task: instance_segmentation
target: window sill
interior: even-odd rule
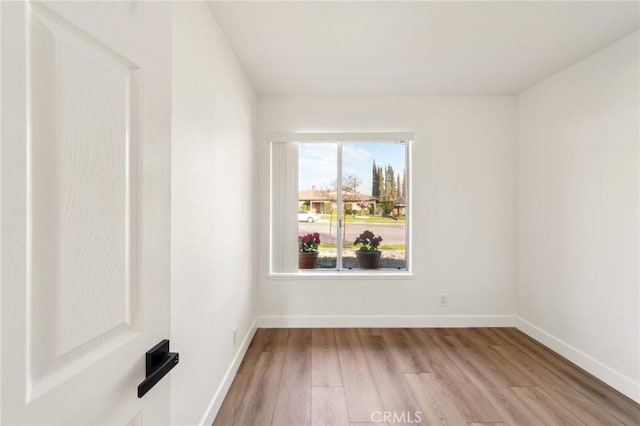
[[[390,269],[388,270],[375,270],[375,272],[369,272],[350,270],[337,271],[333,270],[329,271],[319,271],[283,273],[271,273],[267,275],[267,279],[272,280],[296,280],[300,281],[313,280],[331,280],[331,281],[346,280],[410,280],[414,278],[414,273],[407,271],[399,271]]]

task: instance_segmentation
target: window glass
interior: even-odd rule
[[[316,251],[314,244],[306,243],[312,238],[319,239],[317,260],[314,267],[305,266],[301,269],[362,269],[366,266],[359,259],[368,256],[379,257],[376,269],[406,270],[406,245],[407,183],[406,162],[407,154],[405,142],[335,142],[319,143],[313,142],[299,142],[298,147],[298,209],[297,213],[299,251]]]
[[[361,246],[354,243],[357,237],[367,231],[373,233],[375,238],[383,238],[377,248],[381,252],[379,264],[381,269],[406,269],[406,225],[406,147],[404,143],[394,142],[343,142],[342,147],[342,170],[344,213],[345,217],[343,233],[344,239],[342,259],[344,268],[356,268],[356,251]]]
[[[303,238],[311,234],[318,234],[320,242],[318,249],[318,257],[315,268],[320,269],[335,269],[337,256],[337,225],[337,213],[336,180],[338,163],[337,148],[337,143],[320,143],[309,142],[298,145],[298,236]]]

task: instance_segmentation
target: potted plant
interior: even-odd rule
[[[355,245],[360,245],[360,248],[356,252],[356,264],[358,268],[365,269],[378,269],[380,260],[381,252],[377,249],[383,239],[379,235],[377,238],[373,232],[366,230],[358,236],[354,242]]]
[[[299,237],[299,260],[298,258],[299,269],[315,269],[318,257],[318,247],[320,243],[320,237],[319,233],[310,233]]]

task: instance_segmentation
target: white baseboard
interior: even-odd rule
[[[256,331],[257,327],[256,320],[254,320],[240,346],[220,385],[216,391],[204,414],[199,423],[200,426],[207,426],[212,424],[223,402],[237,372]]]
[[[622,374],[567,343],[561,340],[522,318],[515,316],[515,323],[516,328],[585,370],[636,402],[640,403],[640,384],[632,379]]]
[[[408,328],[431,327],[514,327],[513,315],[459,315],[409,316],[403,315],[401,316],[261,316],[257,317],[257,326],[265,328],[345,328],[349,327],[368,328]]]

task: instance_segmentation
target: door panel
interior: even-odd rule
[[[142,399],[137,399],[137,384],[144,379],[144,352],[169,335],[169,301],[170,27],[169,5],[158,4],[69,2],[65,3],[2,3],[2,176],[2,423],[83,423],[155,424],[168,422],[168,377]]]
[[[31,212],[31,280],[30,306],[33,392],[37,394],[38,383],[62,368],[73,366],[74,360],[91,349],[117,345],[118,339],[138,331],[137,280],[135,272],[137,232],[130,229],[137,201],[130,177],[132,148],[140,144],[137,135],[132,133],[131,125],[139,120],[130,93],[136,91],[135,68],[124,60],[109,54],[106,46],[61,26],[36,11],[31,18],[31,54],[32,72],[31,125]]]

